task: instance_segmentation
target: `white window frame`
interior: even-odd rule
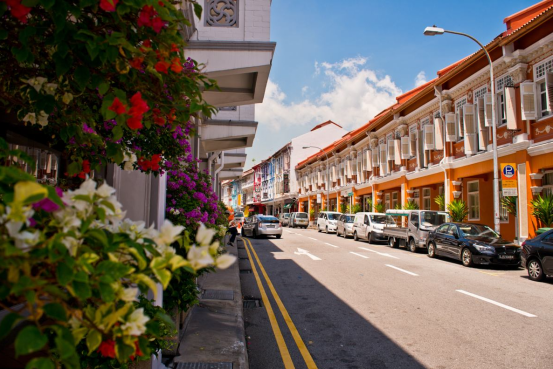
[[[548,118],[553,114],[553,112],[547,109],[543,109],[542,102],[542,95],[546,96],[546,105],[547,103],[547,96],[546,92],[547,88],[546,81],[546,72],[553,72],[553,57],[550,57],[534,65],[534,90],[535,94],[536,116],[537,120]],[[541,90],[542,83],[545,88],[543,92]],[[545,112],[548,114],[543,114]]]
[[[462,106],[466,105],[468,100],[467,95],[464,96],[459,98],[455,103],[456,124],[456,128],[457,142],[463,141],[464,140],[464,136],[463,115],[462,117],[463,111]]]
[[[549,175],[553,174],[553,170],[548,170],[544,172],[543,171],[544,176],[542,179],[542,191],[541,195],[542,197],[546,195],[553,195],[553,178],[550,184],[547,184],[546,180],[546,176]]]
[[[431,189],[430,187],[426,187],[422,189],[422,195],[423,201],[421,209],[426,210],[431,210]],[[426,206],[426,202],[428,199],[428,209]],[[425,191],[428,191],[428,194],[425,194]]]
[[[496,106],[497,106],[496,110],[498,126],[502,126],[507,123],[506,109],[505,108],[506,105],[504,93],[504,87],[507,85],[512,85],[513,83],[512,77],[508,73],[496,78]]]
[[[479,193],[480,195],[479,186],[479,180],[474,180],[476,181],[468,181],[467,184],[467,204],[469,212],[468,215],[468,220],[471,221],[479,221],[480,219],[480,198]],[[471,217],[472,209],[471,211],[472,206],[477,208],[478,216],[476,217]],[[476,183],[478,187],[478,191],[470,191],[470,185]],[[477,204],[472,204],[473,198],[476,198],[477,202]]]
[[[418,206],[420,210],[420,191],[419,189],[415,189],[413,193],[412,200],[410,201],[412,201],[418,205]]]
[[[391,205],[390,197],[390,193],[386,193],[385,196],[385,210],[389,210]]]
[[[392,193],[391,209],[395,209],[397,205],[398,203],[399,205],[399,192],[396,191]]]
[[[473,95],[473,103],[476,104],[476,101],[480,98],[484,98],[484,96],[487,92],[488,94],[488,88],[487,84],[484,85],[474,90]]]
[[[416,156],[417,148],[417,133],[418,127],[417,123],[415,123],[410,126],[409,127],[410,150],[410,158],[412,158]]]

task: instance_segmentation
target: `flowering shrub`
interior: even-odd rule
[[[11,311],[0,323],[0,338],[5,337],[19,320],[26,320],[29,324],[19,332],[15,341],[16,356],[40,352],[39,356],[28,364],[27,368],[79,368],[88,355],[95,362],[107,361],[99,367],[113,367],[107,363],[113,360],[122,363],[142,357],[147,358],[156,348],[156,339],[164,335],[160,330],[160,321],[169,321],[162,313],[152,316],[145,313],[144,301],[137,302],[138,296],[150,289],[156,294],[158,283],[166,289],[174,274],[182,270],[194,274],[203,269],[213,267],[226,268],[234,262],[234,256],[220,253],[218,241],[213,242],[214,231],[200,224],[196,234],[196,246],[180,236],[184,228],[166,220],[159,230],[124,218],[124,213],[114,195],[114,189],[105,184],[99,186],[92,180],[87,180],[75,191],[62,192],[36,183],[33,177],[14,167],[0,167],[2,199],[0,205],[0,307]],[[176,241],[186,250],[186,258],[178,254],[171,245]]]
[[[181,26],[189,24],[180,9],[192,3],[199,16],[201,8],[195,1],[141,0],[68,0],[64,1],[44,0],[0,0],[0,15],[2,22],[0,29],[0,58],[2,62],[0,73],[0,102],[15,113],[19,121],[41,131],[51,144],[65,147],[69,163],[67,170],[69,175],[84,178],[90,171],[108,163],[116,163],[125,168],[157,173],[163,170],[163,159],[174,160],[186,153],[185,141],[177,138],[191,127],[190,118],[197,114],[211,115],[213,110],[202,98],[201,89],[213,87],[213,82],[200,73],[200,67],[195,61],[185,58],[183,51],[184,41],[180,33]]]

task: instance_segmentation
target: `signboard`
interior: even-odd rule
[[[347,197],[348,195],[348,191],[347,190],[345,191],[341,191],[341,196],[343,197]]]
[[[516,163],[501,163],[501,174],[502,184],[503,196],[517,196],[517,188]]]
[[[353,196],[353,192],[349,192],[348,195],[348,197],[352,197]]]
[[[317,196],[317,203],[321,203],[322,202],[322,198],[320,193],[318,193]]]

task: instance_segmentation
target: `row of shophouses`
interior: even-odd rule
[[[490,82],[489,65],[486,57],[482,50],[437,72],[437,77],[423,85],[396,98],[397,102],[383,111],[362,127],[352,131],[296,165],[299,211],[318,211],[329,206],[331,210],[340,209],[340,204],[353,202],[368,212],[368,198],[373,204],[382,203],[387,208],[403,206],[409,201],[415,201],[421,209],[439,210],[434,198],[442,193],[448,203],[454,199],[463,199],[469,207],[468,221],[493,226],[493,167],[492,124],[496,125],[497,151],[500,163],[515,163],[517,171],[518,217],[511,215],[502,207],[500,213],[501,234],[508,239],[514,239],[516,221],[521,239],[532,237],[538,225],[531,213],[530,201],[540,195],[551,195],[553,191],[553,1],[543,1],[504,19],[507,30],[485,46],[492,58],[495,80]],[[496,120],[492,122],[492,99],[495,99]],[[490,83],[495,83],[495,97],[490,94]],[[325,200],[328,192],[330,200],[328,205]]]

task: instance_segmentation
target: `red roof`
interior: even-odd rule
[[[332,124],[333,124],[340,128],[344,128],[343,127],[330,120],[327,121],[322,123],[321,123],[314,127],[311,131],[314,131],[327,125]]]
[[[540,2],[505,18],[503,22],[506,24],[507,30],[503,35],[505,36],[510,34],[522,27],[531,21],[539,15],[545,11],[553,6],[553,0],[544,0]]]

